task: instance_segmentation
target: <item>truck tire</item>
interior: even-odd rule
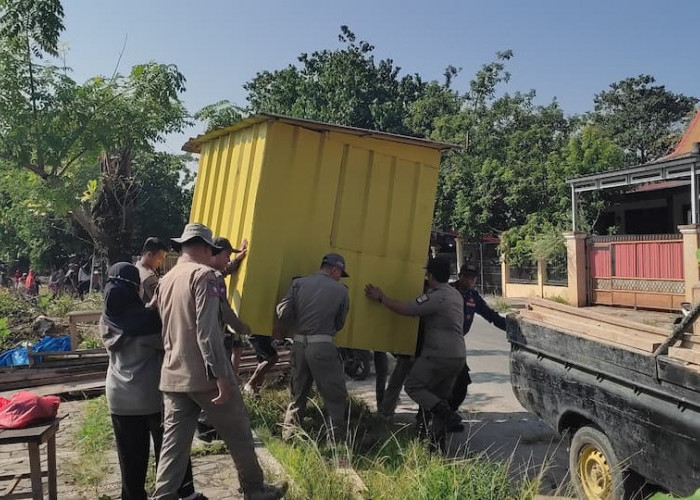
[[[569,469],[573,484],[578,498],[589,500],[617,500],[625,498],[624,484],[625,472],[623,465],[618,459],[610,442],[604,433],[597,429],[589,426],[584,426],[576,431],[572,439],[569,454]]]

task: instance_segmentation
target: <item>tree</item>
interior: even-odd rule
[[[249,110],[254,113],[267,112],[381,131],[413,135],[416,131],[406,122],[410,106],[423,96],[428,85],[417,74],[399,77],[400,69],[390,58],[376,61],[373,54],[374,46],[365,41],[357,41],[355,34],[346,26],[342,26],[339,41],[345,45],[343,49],[315,51],[311,54],[303,53],[298,57],[300,67],[291,65],[281,70],[261,72],[243,86],[248,92]],[[446,78],[454,76],[455,71],[448,68]],[[420,119],[416,118],[418,122],[412,125],[421,128]],[[414,109],[413,114],[420,115],[419,109]]]
[[[231,103],[227,100],[222,100],[204,107],[194,114],[194,119],[206,121],[205,133],[218,129],[227,127],[235,124],[243,119],[246,112],[244,109]]]
[[[453,228],[467,238],[478,241],[483,235],[497,235],[512,228],[526,223],[530,214],[541,213],[548,219],[559,210],[566,195],[563,166],[558,153],[568,140],[572,124],[555,101],[546,106],[534,105],[535,91],[498,95],[500,84],[508,82],[510,77],[505,65],[513,56],[512,51],[497,52],[495,61],[484,64],[471,81],[467,92],[461,97],[464,104],[459,111],[438,120],[434,137],[450,142],[465,144],[465,148],[447,157],[442,165],[436,207],[435,219],[440,226]]]
[[[20,168],[28,171],[42,182],[41,195],[33,199],[42,212],[60,217],[70,215],[85,229],[97,246],[108,250],[111,255],[127,252],[128,248],[113,248],[117,243],[126,245],[130,241],[129,224],[119,225],[125,232],[117,238],[100,229],[100,222],[119,215],[104,212],[131,203],[126,199],[113,203],[98,203],[96,211],[90,203],[100,199],[95,190],[128,195],[130,190],[115,189],[117,185],[125,186],[132,181],[126,177],[120,180],[103,174],[110,169],[101,168],[99,159],[117,155],[128,161],[131,155],[152,151],[154,143],[162,141],[167,133],[181,131],[188,122],[188,116],[179,96],[184,90],[184,77],[175,66],[151,62],[134,66],[128,75],[115,74],[108,78],[95,76],[81,85],[70,79],[67,68],[45,62],[45,56],[56,56],[60,33],[63,29],[63,11],[59,2],[54,0],[0,0],[0,156],[3,168]],[[93,186],[88,196],[81,199],[75,195],[84,191],[87,186]],[[120,162],[119,174],[126,174],[132,169]]]
[[[682,131],[684,121],[693,110],[698,102],[697,98],[671,92],[666,89],[664,85],[653,85],[656,81],[652,75],[638,75],[611,84],[608,89],[595,95],[594,102],[593,122],[597,125],[621,147],[625,150],[626,165],[642,164],[669,153]]]

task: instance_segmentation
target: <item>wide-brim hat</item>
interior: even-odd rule
[[[176,250],[180,250],[183,244],[195,239],[200,239],[213,249],[213,253],[219,253],[222,249],[222,247],[215,244],[213,240],[213,234],[210,228],[203,224],[199,223],[190,223],[185,226],[182,235],[178,238],[171,238],[172,247]]]

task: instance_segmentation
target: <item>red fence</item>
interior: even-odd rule
[[[674,310],[679,308],[684,296],[685,290],[683,263],[683,244],[681,234],[638,236],[634,235],[595,237],[589,238],[587,243],[590,278],[590,302],[597,304],[617,305]]]

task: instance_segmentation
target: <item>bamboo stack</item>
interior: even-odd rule
[[[520,314],[525,320],[545,325],[575,336],[593,338],[603,343],[641,350],[647,352],[652,352],[670,336],[671,330],[652,326],[623,319],[583,308],[577,308],[544,299],[532,299],[527,309],[522,310]],[[692,365],[691,367],[700,370],[700,335],[684,334],[675,345],[669,348],[668,356]]]

